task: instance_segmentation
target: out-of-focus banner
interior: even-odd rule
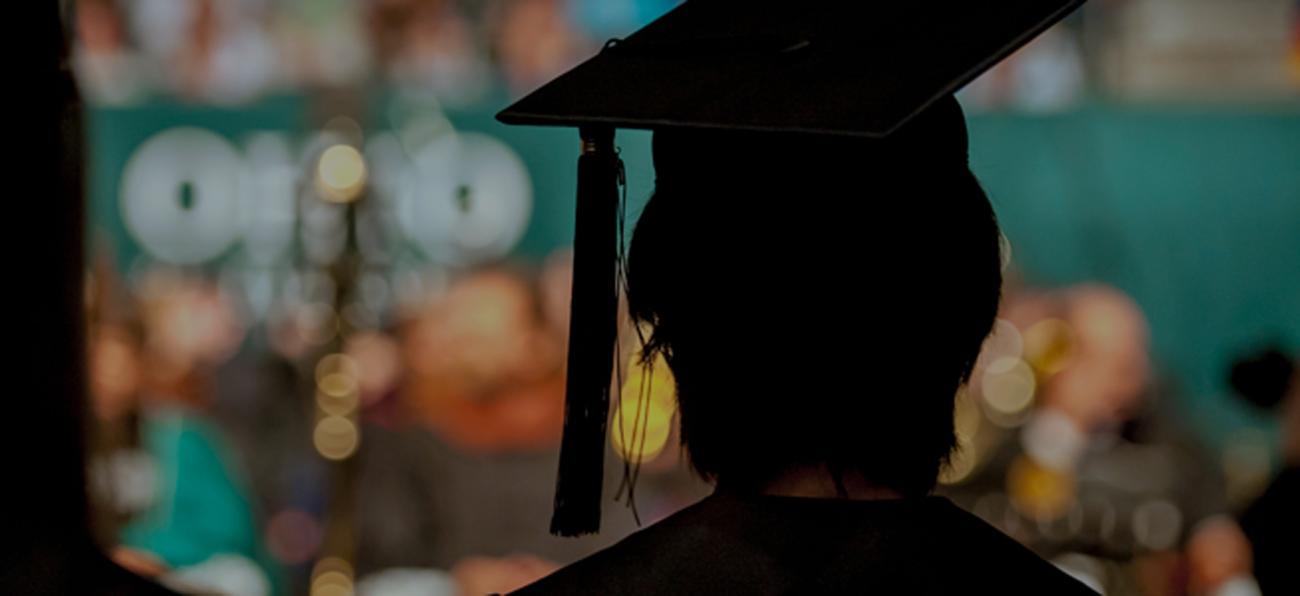
[[[988,113],[971,116],[973,165],[994,199],[1020,271],[1029,283],[1052,285],[1099,279],[1130,291],[1152,318],[1156,353],[1189,393],[1188,411],[1216,434],[1246,419],[1223,397],[1222,372],[1232,352],[1263,340],[1299,337],[1300,276],[1294,274],[1294,258],[1300,247],[1300,106],[1190,108],[1097,105],[1052,114]],[[287,95],[234,109],[173,103],[91,109],[91,194],[95,240],[109,242],[120,266],[129,269],[139,258],[207,265],[222,263],[272,268],[291,262],[290,235],[304,232],[293,213],[295,185],[312,184],[314,162],[327,147],[334,123],[315,128],[305,121],[306,99]],[[377,100],[368,121],[348,124],[365,131],[364,160],[374,189],[391,211],[377,220],[391,228],[383,236],[398,260],[473,265],[510,257],[538,260],[571,242],[573,197],[572,165],[578,146],[566,131],[505,127],[492,120],[494,104],[445,112]],[[634,215],[653,189],[647,133],[623,132],[619,138],[629,177],[629,212]],[[176,234],[177,227],[187,225],[203,233]]]

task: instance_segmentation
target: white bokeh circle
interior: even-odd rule
[[[243,164],[240,154],[232,144],[212,132],[192,127],[177,127],[155,134],[138,147],[126,164],[120,187],[120,207],[125,226],[133,238],[152,256],[161,261],[179,264],[196,264],[217,258],[239,239],[241,232],[238,193]],[[192,199],[187,206],[181,198],[187,186]]]

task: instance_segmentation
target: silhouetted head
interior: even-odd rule
[[[795,465],[827,465],[833,471],[859,473],[869,482],[910,495],[927,493],[955,442],[952,419],[954,395],[967,379],[997,312],[1001,282],[1000,234],[990,203],[968,167],[965,123],[956,101],[948,97],[883,140],[839,136],[662,129],[655,133],[656,190],[637,224],[628,256],[628,299],[633,318],[651,327],[645,357],[663,353],[677,380],[683,442],[696,471],[722,485],[754,490]]]

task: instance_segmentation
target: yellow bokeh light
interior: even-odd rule
[[[359,381],[356,377],[341,372],[337,372],[326,375],[318,381],[318,388],[321,392],[334,397],[345,397],[353,395],[357,393],[359,389]]]
[[[954,451],[945,466],[941,469],[938,482],[944,485],[952,485],[961,483],[969,477],[976,467],[977,459],[971,448],[963,447]]]
[[[966,443],[974,440],[981,427],[982,417],[977,402],[967,389],[963,388],[958,394],[954,402],[954,429],[959,441]]]
[[[353,596],[354,593],[350,585],[346,586],[332,583],[328,583],[317,587],[313,586],[310,596]]]
[[[1026,362],[1017,358],[1002,358],[991,363],[981,379],[980,388],[985,404],[999,415],[1012,416],[1025,412],[1032,404],[1036,387],[1036,379],[1033,371]]]
[[[359,430],[353,422],[344,417],[336,415],[329,415],[318,421],[313,434],[313,443],[319,454],[327,459],[338,461],[346,459],[354,453],[360,444],[360,435]]]
[[[335,373],[342,373],[354,377],[359,376],[360,370],[359,363],[352,357],[346,354],[340,353],[333,353],[322,357],[318,362],[315,368],[315,377],[318,383],[326,376]]]
[[[628,461],[650,461],[663,451],[671,434],[675,410],[675,382],[665,361],[660,355],[649,368],[641,362],[639,357],[634,357],[629,365],[627,377],[621,389],[619,400],[609,434],[611,443],[619,456]]]
[[[1049,468],[1038,464],[1030,458],[1021,454],[1012,464],[1008,471],[1007,480],[1008,493],[1014,507],[1027,516],[1040,520],[1055,520],[1067,513],[1076,500],[1076,485],[1074,477],[1070,473]]]
[[[644,364],[639,356],[635,356],[630,359],[621,392],[623,399],[637,399],[644,391],[651,400],[672,406],[675,401],[675,395],[676,389],[675,380],[663,356],[659,354],[651,364]]]
[[[1024,347],[1022,335],[1016,326],[1009,321],[1000,318],[995,321],[993,329],[983,344],[977,365],[977,368],[989,370],[991,372],[1001,372],[997,367],[998,365],[1021,357]]]
[[[359,403],[360,379],[360,367],[355,359],[345,354],[335,353],[323,357],[318,363],[315,370],[317,385],[317,400],[322,410],[332,414],[346,414]]]
[[[639,418],[634,406],[626,402],[617,409],[615,426],[610,432],[611,442],[619,456],[628,461],[645,461],[654,459],[662,452],[671,433],[672,412],[663,408],[655,406],[652,401],[649,408],[641,412]],[[620,431],[619,424],[623,425]]]
[[[328,570],[315,575],[312,581],[310,593],[313,596],[351,596],[354,592],[353,584],[350,571],[346,572],[341,570]]]
[[[350,145],[338,144],[330,147],[321,154],[317,168],[317,182],[324,198],[332,202],[345,203],[354,200],[360,193],[367,179],[367,168],[364,158],[358,150]]]
[[[980,410],[968,392],[963,390],[956,398],[954,413],[954,428],[958,446],[951,455],[947,464],[941,469],[939,483],[947,485],[958,484],[970,477],[979,464],[980,451],[975,441],[980,429],[982,417]]]
[[[336,557],[326,557],[317,562],[313,569],[310,594],[314,596],[350,596],[354,592],[352,567],[346,560]]]
[[[355,391],[339,394],[333,394],[321,391],[316,392],[316,402],[319,409],[324,413],[328,415],[345,416],[353,412],[358,406],[360,402],[360,397],[359,393]]]
[[[1024,346],[1024,357],[1042,377],[1049,377],[1061,371],[1068,365],[1073,352],[1073,334],[1069,324],[1060,319],[1049,318],[1037,322],[1029,327],[1022,335]]]
[[[353,569],[350,563],[344,559],[339,557],[323,557],[314,564],[312,573],[313,581],[328,572],[338,572],[349,578],[353,576]]]

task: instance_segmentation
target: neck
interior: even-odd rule
[[[857,472],[847,472],[841,473],[838,484],[835,477],[825,465],[812,465],[790,468],[780,473],[770,482],[765,485],[760,492],[765,495],[811,498],[832,498],[856,500],[877,500],[902,498],[902,494],[895,490],[868,482]]]

